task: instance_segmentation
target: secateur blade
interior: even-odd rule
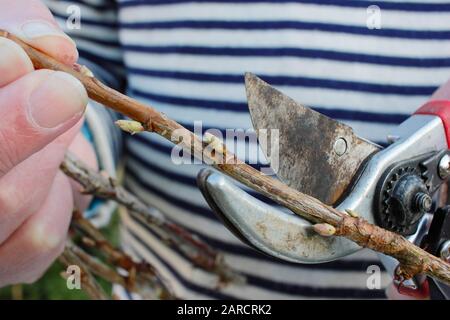
[[[273,169],[281,180],[291,187],[317,198],[330,205],[336,205],[339,200],[346,200],[343,195],[351,186],[364,164],[371,156],[379,151],[379,147],[356,136],[351,128],[297,103],[252,74],[246,74],[246,85],[248,101],[253,123],[261,144],[261,132],[267,133],[278,130],[279,155],[279,167]],[[294,214],[277,209],[258,200],[231,183],[223,175],[207,170],[200,173],[197,180],[201,191],[210,206],[228,228],[245,243],[260,251],[277,258],[298,263],[320,263],[334,260],[350,254],[361,248],[353,242],[341,237],[323,237],[314,232],[311,223]],[[344,201],[345,209],[363,208],[369,200],[363,196],[364,201],[362,205],[356,201]],[[266,154],[273,146],[267,143],[261,146]],[[266,142],[272,141],[266,137]]]
[[[334,120],[311,109],[303,106],[274,88],[253,74],[247,73],[245,77],[248,102],[252,120],[255,129],[260,137],[260,133],[276,130],[279,132],[279,167],[274,169],[281,180],[291,187],[316,198],[329,205],[335,205],[352,183],[363,163],[373,154],[379,150],[378,146],[355,135],[351,127]],[[266,154],[271,147],[269,142],[260,145]]]

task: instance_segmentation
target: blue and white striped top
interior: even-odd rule
[[[88,64],[96,74],[112,85],[123,86],[128,94],[154,106],[191,130],[195,120],[203,120],[203,128],[251,128],[244,89],[243,74],[248,71],[255,73],[293,98],[327,115],[350,124],[359,135],[382,144],[387,133],[427,100],[434,90],[450,78],[450,0],[391,0],[377,1],[355,0],[196,0],[97,0],[53,1],[46,1],[63,27],[67,18],[67,6],[76,4],[81,10],[81,29],[67,31],[77,42],[83,63]],[[247,276],[247,284],[217,289],[217,277],[194,267],[177,252],[169,249],[154,234],[128,215],[123,214],[122,245],[134,255],[155,265],[181,298],[252,298],[267,299],[292,298],[384,298],[384,289],[370,290],[366,287],[368,265],[380,265],[374,253],[365,251],[339,261],[318,265],[295,265],[274,260],[249,249],[226,230],[211,212],[196,187],[195,179],[201,165],[174,165],[170,160],[171,144],[152,134],[125,136],[122,151],[118,131],[106,127],[93,133],[101,160],[109,168],[114,166],[114,157],[120,152],[125,158],[125,185],[139,197],[223,252],[228,263]],[[368,28],[373,12],[367,9],[371,5],[379,6],[379,28]],[[88,124],[99,120],[108,113],[94,107],[88,116]],[[383,275],[383,286],[388,285],[389,279]]]

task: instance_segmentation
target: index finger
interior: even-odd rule
[[[56,22],[48,8],[40,0],[16,0],[12,2],[9,0],[0,0],[0,29],[10,32],[32,46],[44,52],[58,60],[68,65],[74,64],[78,58],[78,53],[76,47],[75,42],[63,32]]]

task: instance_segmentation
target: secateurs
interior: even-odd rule
[[[246,74],[247,97],[253,125],[257,133],[273,129],[278,130],[279,163],[277,169],[277,177],[290,186],[342,211],[355,212],[368,221],[405,236],[410,241],[445,259],[449,259],[450,243],[450,207],[442,206],[442,187],[450,173],[450,153],[448,149],[450,141],[450,101],[431,101],[420,108],[389,135],[390,146],[383,148],[354,134],[351,128],[299,104],[252,74]],[[232,232],[243,241],[261,252],[286,261],[301,263],[320,263],[335,260],[360,250],[359,246],[345,238],[320,236],[312,230],[312,224],[298,216],[268,205],[246,193],[220,174],[210,170],[204,170],[199,174],[198,181],[203,194],[210,206]],[[431,288],[433,297],[450,299],[450,288],[434,280],[417,277],[402,283],[402,290],[412,295],[422,292],[424,287]],[[393,277],[398,264],[395,259],[380,254],[381,260]],[[267,142],[262,148],[271,148]]]

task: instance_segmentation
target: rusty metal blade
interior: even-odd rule
[[[350,127],[334,120],[297,103],[251,73],[245,75],[248,102],[253,124],[261,143],[261,134],[278,130],[279,138],[279,161],[278,168],[272,167],[280,179],[288,185],[302,192],[312,196],[330,205],[334,205],[349,187],[361,166],[368,157],[380,150],[380,147],[356,136]],[[261,146],[266,154],[271,150],[270,139]]]

